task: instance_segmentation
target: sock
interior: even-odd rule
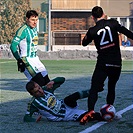
[[[89,93],[89,90],[82,90],[84,91],[79,91],[80,99],[85,98],[87,98]]]

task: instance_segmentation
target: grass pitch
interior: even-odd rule
[[[27,103],[31,97],[25,90],[25,85],[27,82],[27,80],[23,73],[18,72],[17,69],[16,60],[8,60],[0,60],[0,85],[1,93],[0,97],[1,103],[1,109],[0,116],[1,118],[0,131],[2,133],[51,133],[55,132],[62,133],[78,133],[82,131],[96,123],[97,122],[91,122],[87,123],[84,127],[77,122],[50,122],[44,119],[38,123],[23,123],[23,117],[26,111]],[[64,76],[66,79],[65,83],[59,88],[54,92],[58,98],[63,98],[68,95],[76,91],[84,90],[85,89],[89,89],[92,73],[94,69],[96,61],[84,60],[43,60],[42,62],[46,67],[48,71],[49,75],[51,79],[60,76]],[[133,77],[133,61],[123,61],[122,73],[116,87],[116,97],[114,106],[115,106],[117,111],[121,110],[132,104],[132,97],[133,83],[132,85]],[[132,128],[133,126],[132,122],[133,118],[132,119],[133,113],[131,109],[123,114],[123,118],[120,120],[111,122],[102,126],[96,130],[92,131],[92,133],[98,133],[102,132],[111,133],[128,133],[132,132]],[[105,89],[103,92],[99,93],[99,97],[95,107],[97,112],[104,103],[105,105],[107,90],[107,81],[105,81]],[[87,99],[79,100],[79,108],[87,110]]]

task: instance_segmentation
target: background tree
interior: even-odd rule
[[[24,24],[24,17],[27,10],[31,9],[30,6],[31,8],[30,4],[30,0],[3,0],[0,2],[1,10],[1,35],[0,44],[7,44],[11,43],[11,41],[13,37],[15,34],[16,30],[20,27],[23,22]]]
[[[1,27],[0,34],[1,35],[0,38],[0,44],[10,44],[15,34],[17,29],[25,22],[25,17],[27,10],[30,10],[31,8],[31,0],[1,0],[0,3],[0,8],[1,6],[0,10],[1,14],[0,15],[0,23]],[[37,9],[37,13],[38,12],[40,16],[45,18],[46,17],[46,13],[44,12],[45,13],[40,12],[40,9]]]

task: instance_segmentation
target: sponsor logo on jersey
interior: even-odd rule
[[[116,45],[113,43],[111,44],[110,44],[106,46],[101,47],[100,49],[105,49]]]
[[[38,45],[38,36],[35,36],[32,41],[34,45]]]
[[[50,96],[47,101],[47,105],[49,108],[53,108],[55,106],[56,102],[56,98],[54,96]]]

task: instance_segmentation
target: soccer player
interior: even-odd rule
[[[58,87],[59,87],[62,82],[62,79],[64,82],[64,79],[58,77],[58,78],[53,79],[54,83],[52,88],[48,88],[47,86],[40,87],[37,83],[33,81],[29,81],[26,85],[26,88],[29,93],[33,96],[30,102],[29,102],[27,111],[24,117],[24,121],[27,122],[36,122],[40,120],[40,116],[36,119],[32,117],[34,112],[36,112],[40,113],[40,115],[46,118],[50,121],[79,121],[83,114],[87,113],[86,112],[85,110],[81,110],[77,109],[77,102],[75,102],[79,99],[86,98],[88,95],[88,90],[83,91],[74,93],[73,94],[68,96],[62,100],[57,99],[55,95],[54,94],[54,90]],[[90,120],[102,120],[100,113],[97,112],[93,117],[94,118]]]
[[[36,28],[38,20],[38,13],[34,10],[28,10],[26,14],[26,23],[18,29],[14,38],[12,41],[10,48],[12,52],[12,53],[17,61],[18,69],[18,71],[23,72],[28,79],[28,80],[32,80],[31,79],[36,82],[41,86],[43,86],[47,84],[50,80],[48,76],[48,73],[45,67],[39,59],[39,58],[37,55],[38,36],[37,32],[37,28]],[[19,53],[18,51],[19,49]]]
[[[82,41],[82,45],[85,46],[86,46],[94,40],[94,43],[98,54],[97,61],[94,72],[92,76],[91,85],[91,87],[89,91],[88,100],[88,113],[84,115],[80,122],[81,124],[85,124],[88,120],[89,117],[93,117],[91,116],[95,113],[94,111],[94,107],[96,102],[98,98],[98,91],[100,87],[104,84],[104,82],[108,76],[108,92],[106,100],[107,104],[111,104],[112,105],[114,104],[115,96],[115,87],[120,75],[121,71],[122,63],[120,50],[119,41],[118,32],[123,34],[127,36],[129,38],[133,39],[133,33],[127,29],[123,26],[119,24],[117,20],[111,19],[106,19],[102,8],[98,6],[95,6],[92,10],[92,16],[96,24],[94,27],[90,27]]]

